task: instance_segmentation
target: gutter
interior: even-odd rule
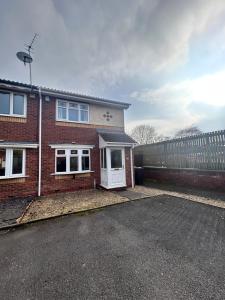
[[[38,166],[38,196],[42,195],[41,194],[41,177],[42,167],[41,163],[42,159],[42,100],[41,87],[39,87],[39,142],[38,140],[39,145],[39,149]]]
[[[127,109],[128,109],[131,104],[130,103],[122,102],[111,100],[107,100],[107,99],[88,96],[85,95],[73,94],[61,91],[54,90],[46,89],[48,88],[34,86],[32,84],[32,91],[33,93],[37,93],[40,89],[41,88],[42,90],[42,95],[51,96],[58,98],[61,98],[66,100],[79,101],[83,101],[90,104],[104,105],[118,108]],[[21,86],[11,83],[4,83],[0,81],[0,87],[11,89],[13,88],[18,90],[21,91],[31,91],[31,88],[27,86]]]

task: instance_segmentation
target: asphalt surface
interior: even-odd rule
[[[17,224],[16,220],[22,215],[26,208],[30,203],[32,200],[31,196],[30,198],[20,199],[12,199],[8,200],[0,201],[0,228],[3,227]]]
[[[117,299],[225,299],[225,210],[169,196],[163,195],[106,208],[87,215],[73,215],[37,223],[16,229],[8,233],[0,232],[0,299]]]

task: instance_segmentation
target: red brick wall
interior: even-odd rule
[[[42,194],[47,194],[56,192],[71,191],[86,188],[93,188],[95,184],[100,185],[100,154],[98,142],[98,135],[95,126],[87,125],[87,128],[75,127],[73,122],[70,126],[64,126],[65,124],[56,121],[56,106],[55,99],[51,98],[49,102],[43,101],[42,146]],[[55,173],[55,150],[50,148],[49,144],[72,143],[95,145],[91,152],[91,173],[86,175],[82,174],[59,176],[50,175]],[[0,118],[0,140],[11,141],[30,142],[34,142],[38,143],[38,123],[39,107],[38,109],[39,100],[38,96],[31,98],[28,95],[27,104],[27,119],[7,117]],[[38,149],[26,149],[26,173],[27,177],[24,179],[18,179],[0,180],[0,200],[4,199],[37,195],[38,165]],[[130,152],[128,148],[126,150],[126,175],[127,185],[131,187],[130,162]]]
[[[97,185],[100,181],[100,176],[99,169],[100,163],[99,159],[98,136],[95,128],[84,128],[64,126],[57,125],[55,113],[56,109],[55,99],[51,99],[50,103],[43,101],[43,124],[42,147],[42,193],[45,194],[61,191],[72,191],[85,188],[94,188],[94,179]],[[59,176],[50,175],[55,173],[55,149],[50,148],[49,144],[71,143],[75,142],[79,144],[83,144],[94,145],[94,147],[91,151],[91,170],[94,171],[88,178],[82,174],[73,176],[69,175],[57,177]]]
[[[19,198],[24,197],[35,196],[37,193],[37,180],[38,158],[38,150],[36,149],[26,149],[26,178],[6,179],[4,179],[0,180],[0,200],[2,200],[12,198]]]
[[[20,118],[6,117],[0,117],[0,140],[8,141],[15,142],[13,141],[26,142],[37,142],[38,114],[38,103],[37,99],[33,99],[28,96],[27,99],[27,119]],[[37,191],[37,181],[38,159],[38,149],[26,149],[26,178],[20,179],[4,179],[0,180],[0,200],[11,198],[18,198],[31,196],[36,195]]]
[[[11,141],[18,141],[23,142],[27,141],[32,142],[37,142],[38,138],[38,100],[35,98],[31,98],[27,95],[27,117],[26,119],[22,118],[6,117],[5,116],[0,118],[0,140]]]
[[[156,181],[162,183],[169,183],[177,185],[186,186],[209,190],[225,191],[225,172],[219,171],[206,171],[194,170],[172,169],[165,169],[145,167],[144,170],[144,181]]]

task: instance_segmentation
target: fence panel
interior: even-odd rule
[[[135,157],[138,157],[137,165],[140,165],[140,160],[143,166],[150,166],[172,168],[181,168],[179,169],[187,168],[209,170],[225,170],[225,130],[207,133],[199,135],[176,139],[161,142],[152,144],[137,146],[135,149]]]

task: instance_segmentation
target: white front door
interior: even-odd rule
[[[110,188],[114,188],[126,186],[126,181],[125,162],[125,153],[124,148],[110,148],[109,151],[110,152],[109,159],[110,164],[109,167],[109,178],[108,184]]]

